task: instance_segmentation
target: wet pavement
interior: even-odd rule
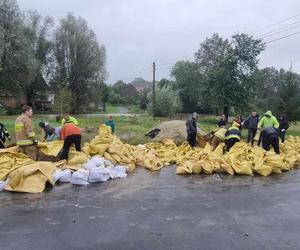
[[[274,175],[267,177],[259,177],[218,175],[210,176],[206,175],[176,176],[174,167],[167,167],[158,172],[151,172],[140,168],[126,178],[112,180],[105,183],[92,184],[82,187],[65,184],[59,184],[41,194],[29,194],[0,192],[0,249],[186,249],[300,249],[300,170],[295,170],[279,175]]]

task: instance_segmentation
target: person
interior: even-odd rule
[[[72,123],[77,126],[79,126],[79,124],[76,118],[69,115],[69,113],[65,113],[64,112],[62,121],[61,126],[62,126],[66,123]]]
[[[240,132],[242,130],[243,126],[244,120],[242,116],[243,115],[238,114],[240,115],[237,115],[235,119],[238,124],[239,122],[240,127],[239,125]]]
[[[197,128],[196,119],[197,121],[197,114],[198,113],[194,112],[191,118],[187,120],[186,124],[187,134],[187,140],[189,143],[189,144],[191,147],[195,147],[196,142]]]
[[[226,149],[228,152],[235,143],[240,141],[241,135],[240,128],[239,130],[240,125],[237,120],[234,120],[231,127],[229,128],[225,134],[225,141]]]
[[[272,113],[271,111],[267,111],[260,120],[258,124],[258,129],[261,130],[262,130],[268,127],[273,127],[277,128],[279,127],[279,123],[276,117],[272,115]],[[258,142],[258,146],[262,145],[261,144],[262,137],[262,133],[261,132],[259,138]]]
[[[53,141],[58,139],[56,132],[55,134],[56,130],[55,127],[50,124],[46,122],[39,122],[39,127],[40,127],[43,129],[44,133],[44,140],[47,141]]]
[[[289,127],[289,125],[284,116],[280,116],[279,123],[279,135],[281,139],[281,142],[284,143],[285,141],[285,137],[286,131]]]
[[[222,141],[223,143],[225,139],[225,135],[227,131],[227,129],[225,128],[218,128],[218,129],[212,132],[211,134],[213,135],[211,139],[212,152],[213,151],[214,151]]]
[[[48,155],[45,154],[40,151],[39,150],[37,146],[37,140],[35,140],[35,133],[33,129],[32,121],[31,119],[33,114],[32,107],[25,104],[22,108],[22,114],[16,118],[15,125],[15,129],[16,143],[19,147],[20,152],[25,154],[30,158],[35,161],[48,161],[55,162],[59,160],[57,157]]]
[[[259,117],[258,117],[256,112],[254,110],[249,117],[245,120],[244,125],[244,126],[248,128],[248,132],[247,143],[250,143],[251,140],[251,145],[252,147],[254,143],[254,139],[255,137],[257,132],[257,128],[259,120]]]
[[[217,126],[221,128],[225,128],[226,124],[226,118],[224,114],[223,113],[220,119],[217,124]]]
[[[9,133],[8,132],[8,131],[4,125],[5,124],[0,123],[0,148],[5,148],[5,144],[6,140],[7,137],[10,142],[11,140],[11,138]]]
[[[72,123],[65,123],[62,128],[61,131],[61,139],[65,140],[64,141],[64,142],[61,155],[60,154],[60,159],[63,159],[67,160],[68,158],[70,148],[73,143],[75,144],[76,151],[81,151],[81,131],[79,127]]]
[[[113,120],[112,115],[109,115],[108,118],[110,119],[104,122],[105,125],[110,127],[113,134],[115,131],[115,124]]]
[[[262,136],[262,144],[263,148],[267,151],[270,150],[270,149],[271,144],[276,154],[278,154],[280,153],[279,146],[279,132],[278,128],[272,127],[268,127],[262,130],[264,131],[261,132]]]

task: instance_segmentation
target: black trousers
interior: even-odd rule
[[[230,149],[235,143],[241,141],[239,139],[235,138],[231,138],[226,140],[225,139],[226,150],[229,151]]]
[[[5,145],[2,143],[5,143],[5,140],[0,140],[0,148],[5,148]]]
[[[257,132],[257,129],[253,129],[249,128],[248,131],[248,135],[247,142],[248,144],[251,140],[251,145],[253,145],[255,136]]]
[[[70,135],[64,139],[64,143],[61,156],[59,157],[62,159],[66,159],[67,161],[70,148],[73,143],[75,144],[76,151],[81,151],[81,135]]]
[[[285,141],[285,139],[286,131],[280,131],[280,135],[279,133],[281,140],[281,142],[284,143]]]
[[[266,151],[270,150],[270,149],[271,144],[273,148],[277,155],[278,154],[280,153],[279,146],[279,139],[277,135],[271,135],[271,136],[264,140],[264,138],[262,141],[263,147]]]
[[[187,135],[187,139],[189,143],[189,144],[191,147],[195,147],[196,141],[196,133],[188,133]]]

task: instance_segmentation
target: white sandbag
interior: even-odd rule
[[[105,159],[102,157],[96,156],[94,156],[87,162],[95,164],[98,168],[99,167],[103,165],[104,165],[104,163]]]
[[[89,177],[88,181],[92,183],[93,182],[104,182],[110,179],[110,171],[103,167],[98,167],[100,168],[94,168],[90,170]]]
[[[72,174],[70,169],[66,169],[62,171],[62,170],[59,169],[54,172],[53,177],[54,182],[58,182],[56,181],[67,183],[71,182],[71,180]]]
[[[127,167],[118,165],[117,166],[109,167],[106,169],[109,170],[110,176],[112,178],[127,177],[126,170],[127,172]]]
[[[72,176],[71,183],[75,185],[86,185],[90,183],[88,183],[89,171],[84,169],[80,169],[75,172],[74,172]]]
[[[104,162],[104,166],[106,167],[113,166],[113,163],[110,161],[105,159]]]
[[[93,157],[89,160],[82,166],[84,169],[91,170],[91,169],[99,167],[104,165],[104,163],[105,159],[98,156],[95,156]]]
[[[3,191],[5,189],[6,185],[6,183],[9,181],[7,180],[5,181],[0,181],[0,191]]]

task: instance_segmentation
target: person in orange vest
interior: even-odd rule
[[[61,132],[61,139],[65,140],[64,141],[64,142],[61,155],[60,156],[61,159],[63,159],[67,160],[68,158],[70,148],[73,143],[75,144],[76,151],[81,151],[81,132],[80,127],[79,127],[72,123],[65,123],[62,128],[60,134]]]

